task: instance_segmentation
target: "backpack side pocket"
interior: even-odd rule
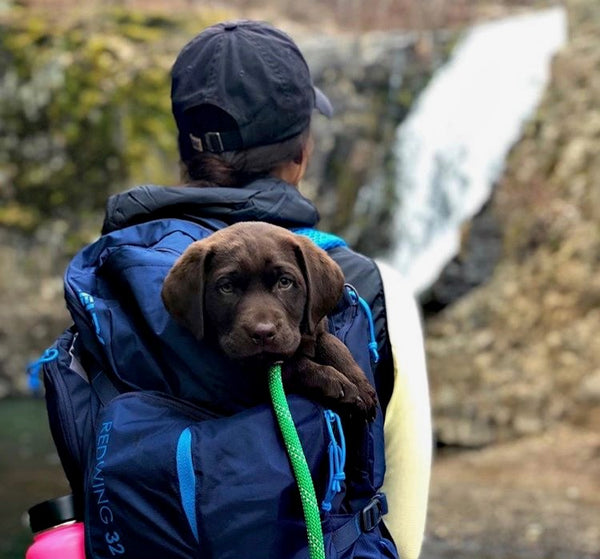
[[[98,408],[93,402],[92,391],[85,372],[78,359],[74,350],[77,333],[76,327],[72,326],[64,332],[49,349],[54,355],[53,359],[45,361],[42,366],[46,404],[51,433],[62,465],[75,497],[81,497],[83,493],[83,463],[88,441],[91,440],[93,419]]]

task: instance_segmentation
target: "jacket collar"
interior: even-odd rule
[[[109,198],[102,230],[104,234],[132,225],[163,218],[179,218],[192,220],[206,218],[217,219],[229,224],[241,221],[265,221],[286,227],[314,227],[319,219],[319,214],[312,202],[301,195],[297,188],[278,179],[266,178],[260,179],[240,188],[212,187],[165,187],[153,185],[143,185],[115,195]]]

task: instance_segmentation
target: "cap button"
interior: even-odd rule
[[[224,28],[225,30],[230,31],[235,29],[239,26],[238,25],[237,23],[229,23],[224,26]]]

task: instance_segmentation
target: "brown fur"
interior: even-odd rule
[[[344,279],[341,269],[327,254],[308,239],[280,227],[260,222],[243,222],[219,230],[205,239],[192,243],[173,266],[164,282],[162,296],[165,307],[178,322],[189,329],[197,338],[212,341],[230,357],[249,367],[267,367],[276,361],[283,361],[283,378],[287,389],[310,397],[327,405],[372,419],[376,410],[375,391],[342,342],[327,332],[325,316],[334,309],[343,291]]]

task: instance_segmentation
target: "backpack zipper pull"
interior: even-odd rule
[[[369,340],[368,347],[372,363],[376,364],[379,360],[378,345],[376,340],[374,322],[371,309],[367,302],[361,297],[358,294],[354,287],[346,283],[346,292],[352,305],[360,305],[366,316],[369,328]]]
[[[58,350],[55,348],[47,348],[44,352],[37,360],[31,362],[27,365],[26,370],[28,377],[28,385],[31,392],[38,393],[41,387],[40,374],[41,367],[44,363],[52,361],[58,357]]]

